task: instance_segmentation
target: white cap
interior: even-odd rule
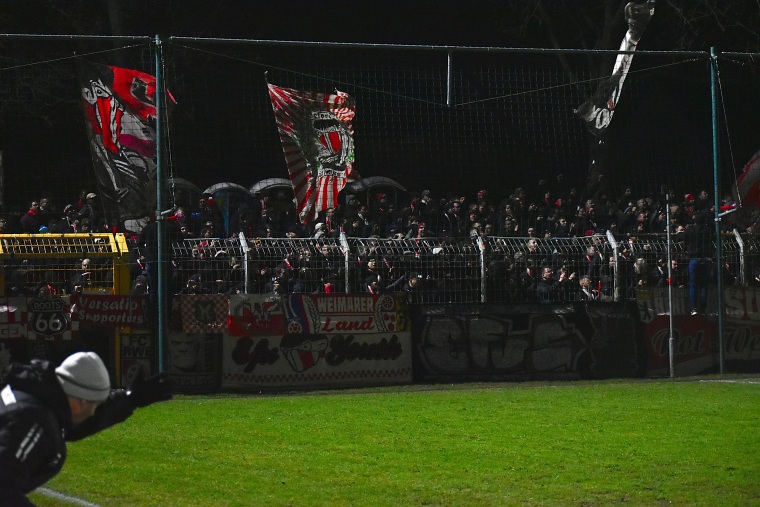
[[[98,196],[96,194],[91,192],[86,195],[86,199],[94,199]]]
[[[108,398],[111,386],[108,372],[101,358],[95,352],[77,352],[66,358],[61,365],[56,368],[56,374],[63,390],[67,395],[89,401],[103,401]]]

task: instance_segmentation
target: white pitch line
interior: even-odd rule
[[[87,507],[100,507],[99,505],[79,498],[66,495],[52,490],[47,488],[40,487],[34,491],[48,497],[60,500],[77,505]]]
[[[699,382],[725,383],[729,383],[750,384],[760,384],[760,381],[751,380],[733,379],[710,380],[703,379]]]

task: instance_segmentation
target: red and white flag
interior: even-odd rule
[[[760,208],[760,151],[757,151],[752,157],[745,167],[742,174],[738,179],[734,191],[734,197],[737,203],[744,207],[753,207]]]
[[[307,223],[314,220],[321,211],[337,206],[339,193],[349,181],[359,177],[353,170],[354,156],[353,127],[352,122],[355,115],[355,102],[348,94],[338,91],[334,94],[301,91],[267,84],[289,174],[293,186],[300,222]]]
[[[156,169],[156,80],[154,76],[135,70],[97,64],[81,61],[80,75],[82,101],[90,143],[96,179],[106,207],[115,210],[120,220],[144,217],[155,207],[155,192],[150,185],[155,185]],[[174,103],[173,97],[167,92],[168,103]]]

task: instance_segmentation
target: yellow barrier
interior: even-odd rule
[[[50,285],[56,294],[69,294],[75,292],[126,295],[130,293],[131,281],[129,269],[129,247],[123,234],[94,233],[90,234],[26,234],[0,235],[0,257],[3,267],[0,283],[0,296],[33,295],[39,286],[45,284]]]

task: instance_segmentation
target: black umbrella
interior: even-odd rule
[[[249,192],[253,195],[261,194],[262,192],[274,189],[293,189],[292,184],[290,180],[285,178],[268,178],[257,182],[250,187]]]

